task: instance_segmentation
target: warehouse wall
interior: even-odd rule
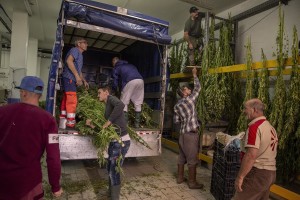
[[[40,73],[40,77],[43,81],[45,85],[45,88],[43,92],[41,100],[46,100],[47,94],[48,81],[49,71],[51,63],[51,58],[40,58],[40,67],[39,65]]]
[[[276,58],[272,56],[273,52],[276,52],[276,39],[278,28],[278,7],[276,7],[239,22],[238,33],[239,36],[237,41],[236,50],[236,63],[245,63],[245,50],[244,46],[247,42],[247,38],[251,37],[253,61],[260,61],[261,57],[261,48],[263,48],[268,60]],[[296,25],[298,32],[298,37],[300,37],[300,14],[299,10],[300,6],[300,0],[292,0],[286,5],[281,6],[285,16],[285,32],[288,37],[289,43],[289,56],[291,56],[290,47],[291,49],[292,42],[293,26]],[[249,0],[245,2],[225,11],[221,13],[215,14],[220,17],[227,18],[230,12],[232,17],[243,12],[255,6],[267,1],[268,0]],[[183,30],[171,36],[173,40],[183,39]]]
[[[37,76],[38,76],[44,81],[45,85],[46,86],[42,96],[41,100],[45,100],[46,98],[47,85],[48,79],[49,69],[51,61],[51,59],[49,58],[45,58],[38,56],[37,59]],[[9,68],[10,64],[10,51],[5,49],[2,49],[1,56],[1,68]],[[13,87],[12,83],[8,83],[10,87]]]
[[[251,38],[252,49],[253,61],[260,61],[261,57],[261,48],[263,48],[268,60],[277,58],[272,57],[273,52],[276,52],[276,38],[278,29],[278,25],[279,11],[277,7],[251,17],[239,22],[238,33],[239,36],[237,41],[236,58],[237,63],[245,63],[245,50],[244,46],[247,42],[247,38]],[[293,26],[296,25],[298,32],[298,37],[300,32],[300,14],[299,10],[300,6],[300,0],[291,0],[287,6],[283,5],[282,8],[285,17],[284,21],[285,33],[288,38],[289,46],[289,54],[291,57],[290,47],[291,49],[292,42]],[[221,13],[218,14],[218,16],[226,18],[229,12],[234,16],[248,9],[260,4],[266,1],[258,0],[249,0]]]

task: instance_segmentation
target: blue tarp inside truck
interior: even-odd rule
[[[67,48],[64,33],[66,25],[77,26],[71,23],[67,24],[68,19],[69,20],[80,23],[83,28],[87,25],[93,25],[121,33],[138,38],[137,41],[150,41],[153,43],[136,42],[133,47],[127,48],[121,52],[123,58],[124,58],[131,63],[137,65],[143,76],[145,78],[157,76],[161,76],[163,54],[164,46],[171,43],[171,38],[168,34],[168,22],[133,11],[110,5],[86,0],[71,0],[73,1],[64,0],[62,3],[61,9],[58,20],[58,25],[56,33],[56,40],[52,52],[52,62],[50,68],[47,95],[46,106],[46,110],[52,113],[54,112],[55,86],[57,82],[57,70],[61,61],[63,60],[62,52],[65,51],[64,44]],[[159,84],[145,84],[145,92],[158,92],[160,88]],[[158,108],[158,102],[153,101],[149,101],[150,104],[153,104],[154,108]],[[105,58],[103,62],[107,62]]]

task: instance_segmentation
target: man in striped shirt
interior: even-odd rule
[[[190,189],[200,189],[204,186],[202,184],[198,184],[196,180],[196,168],[198,163],[199,141],[199,136],[198,131],[199,125],[196,108],[195,109],[196,100],[200,92],[201,88],[199,80],[197,76],[197,69],[194,67],[192,71],[194,79],[194,90],[192,91],[189,87],[185,86],[182,87],[177,90],[178,96],[182,97],[174,107],[174,120],[176,124],[180,123],[181,127],[180,131],[179,144],[178,172],[178,176],[177,181],[178,184],[184,182],[184,164],[188,163],[189,175],[188,185]]]

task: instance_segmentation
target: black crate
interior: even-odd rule
[[[240,163],[240,153],[239,149],[231,145],[225,150],[224,151],[225,146],[217,141],[218,140],[215,140],[214,156],[218,157],[222,157],[225,161],[225,162],[230,163]]]
[[[221,178],[228,179],[235,179],[240,168],[240,164],[234,163],[224,163],[217,161],[213,163],[213,172],[216,171],[223,177]]]
[[[234,185],[235,179],[239,170],[240,166],[240,153],[238,149],[233,146],[229,146],[224,152],[224,145],[220,143],[216,140],[215,143],[215,150],[213,158],[213,164],[211,184],[211,190],[210,190],[212,194],[216,199],[217,200],[229,200],[234,196],[235,190]]]

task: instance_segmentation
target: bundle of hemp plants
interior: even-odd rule
[[[275,94],[272,103],[271,113],[269,118],[271,123],[277,131],[277,135],[278,133],[280,135],[283,129],[284,117],[285,110],[286,94],[286,88],[285,83],[283,79],[283,75],[284,65],[287,55],[287,52],[284,52],[284,41],[283,43],[284,37],[284,14],[281,10],[281,6],[279,6],[279,27],[278,34],[276,39],[277,47],[277,65],[278,63],[277,72],[277,78],[275,88]]]
[[[244,103],[250,99],[253,98],[253,83],[252,76],[253,78],[252,64],[252,60],[251,45],[251,41],[252,40],[248,39],[246,47],[246,61],[247,73],[246,88],[246,92],[243,103],[241,106],[241,111],[243,111],[244,107]],[[246,131],[247,127],[247,120],[243,112],[241,112],[241,113],[238,120],[237,127],[237,133],[244,131]]]
[[[298,61],[299,57],[298,42],[297,30],[294,25],[293,34],[292,57],[292,71],[290,79],[289,91],[287,97],[288,97],[285,106],[285,121],[282,133],[279,137],[279,146],[277,160],[278,170],[277,175],[282,182],[289,182],[294,179],[300,167],[300,151],[299,147],[300,139],[300,123],[299,119],[300,111],[300,78]]]

